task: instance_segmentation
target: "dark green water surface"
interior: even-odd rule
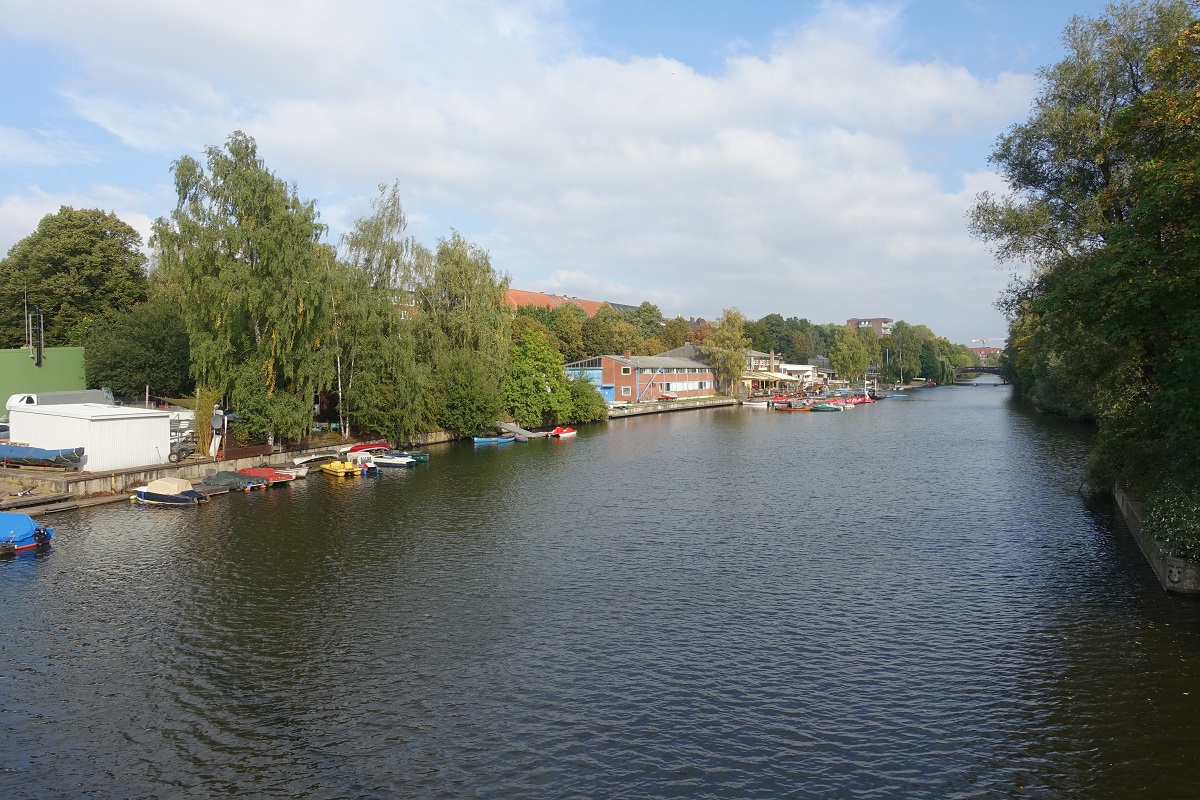
[[[46,518],[57,530],[51,552],[0,563],[0,797],[835,798],[1200,797],[1200,603],[1163,594],[1110,505],[1079,494],[1086,430],[1038,418],[1011,405],[1007,387],[933,388],[842,414],[797,414],[731,409],[666,414],[588,427],[573,441],[436,449],[429,464],[367,480],[310,479],[267,493],[225,495],[191,511],[118,505]]]

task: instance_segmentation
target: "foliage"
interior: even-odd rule
[[[1003,362],[1024,393],[1041,407],[1095,420],[1098,430],[1088,472],[1092,482],[1170,480],[1186,483],[1200,477],[1200,413],[1194,401],[1200,382],[1200,228],[1195,211],[1200,189],[1200,31],[1183,2],[1150,2],[1110,7],[1104,18],[1075,22],[1067,35],[1075,45],[1054,69],[1028,129],[1047,129],[1050,110],[1062,117],[1054,136],[1045,135],[1021,159],[1009,158],[1018,150],[1000,148],[1000,161],[1028,219],[1039,213],[1042,225],[982,230],[1006,252],[1036,255],[1038,267],[1030,278],[1016,282],[1005,303],[1014,316]],[[1013,238],[1018,234],[1056,245],[1049,247]],[[1069,121],[1089,123],[1071,132]]]
[[[84,346],[89,324],[107,313],[127,310],[147,297],[147,282],[141,235],[113,214],[96,209],[76,209],[63,205],[56,214],[44,216],[34,233],[15,244],[0,263],[0,348],[16,348],[26,343],[25,300],[27,292],[29,307],[38,306],[43,317],[45,346]]]
[[[860,382],[865,374],[870,364],[870,352],[865,343],[856,330],[847,326],[842,326],[834,341],[829,353],[830,365],[835,372],[843,378],[852,382]]]
[[[567,384],[567,377],[562,368],[562,356],[550,346],[539,332],[530,329],[522,342],[513,346],[504,387],[504,405],[518,425],[529,428],[555,424],[565,419],[571,407],[571,394]]]
[[[567,388],[570,395],[570,409],[563,422],[571,424],[579,424],[607,419],[608,415],[607,406],[602,395],[588,378],[580,375],[568,375]]]
[[[642,339],[660,336],[664,322],[660,308],[648,301],[644,301],[637,308],[624,312],[623,316],[637,331]]]
[[[1193,485],[1181,485],[1177,483],[1168,483],[1151,494],[1145,503],[1142,523],[1144,532],[1158,541],[1172,556],[1189,559],[1200,559],[1200,489]]]
[[[477,435],[493,428],[503,407],[502,380],[506,373],[511,341],[511,309],[506,300],[508,278],[495,272],[485,251],[453,232],[450,238],[439,240],[436,256],[426,261],[421,258],[415,260],[417,282],[414,292],[420,311],[417,321],[419,334],[418,350],[432,366],[430,403],[435,420],[441,427],[467,435]]]
[[[434,367],[434,407],[438,423],[442,428],[467,436],[482,435],[493,430],[502,413],[504,403],[500,383],[496,375],[476,352],[464,348],[440,353]]]
[[[687,321],[681,317],[676,317],[666,322],[662,331],[660,337],[664,345],[663,350],[671,350],[681,347],[687,343],[687,339],[690,329]]]
[[[185,299],[181,312],[190,336],[193,374],[199,384],[233,396],[244,430],[300,437],[309,430],[313,394],[329,385],[329,359],[319,351],[329,324],[327,266],[330,256],[319,240],[324,231],[312,202],[299,200],[293,188],[270,172],[258,156],[254,140],[239,131],[228,138],[225,148],[206,147],[207,168],[186,155],[173,164],[178,204],[170,218],[155,221],[152,243],[157,249],[164,280],[176,285]]]
[[[557,342],[556,348],[561,354],[561,358],[568,362],[578,360],[588,356],[584,343],[583,326],[588,317],[583,308],[574,303],[563,303],[551,311],[549,326]]]
[[[734,308],[725,309],[719,321],[713,328],[701,350],[708,364],[712,367],[716,380],[726,394],[732,394],[734,388],[739,382],[746,365],[750,342],[743,332],[745,321],[741,313]]]
[[[348,437],[354,427],[375,431],[395,442],[406,442],[433,425],[429,407],[430,370],[427,360],[417,360],[415,324],[404,318],[411,308],[417,261],[428,258],[428,253],[404,234],[407,223],[396,184],[379,186],[380,195],[372,202],[372,214],[357,221],[352,231],[342,238],[345,264],[334,265],[330,282],[332,318],[332,331],[327,340],[333,353],[343,435]]]
[[[190,394],[195,386],[190,374],[188,335],[176,306],[162,298],[155,298],[129,309],[111,311],[94,322],[89,328],[85,346],[85,373],[88,387],[108,386],[120,395],[141,395],[146,386],[157,396],[179,398]]]

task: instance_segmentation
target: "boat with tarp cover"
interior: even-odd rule
[[[175,477],[157,478],[144,486],[135,488],[130,500],[145,504],[169,506],[181,506],[197,504],[208,501],[207,496],[195,490],[189,480]]]
[[[40,525],[26,514],[9,512],[0,512],[0,555],[10,555],[14,553],[26,551],[48,545],[54,532],[53,528]]]
[[[6,466],[64,467],[78,469],[84,454],[84,447],[53,449],[45,449],[15,444],[0,444],[0,463]]]

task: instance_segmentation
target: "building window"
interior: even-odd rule
[[[631,375],[631,368],[628,366],[621,366],[621,375]]]
[[[621,396],[626,397],[631,396],[632,392],[631,387],[625,386],[621,388]]]

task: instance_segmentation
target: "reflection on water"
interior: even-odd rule
[[[484,448],[446,447],[424,466],[351,481],[318,476],[264,493],[227,495],[195,510],[113,506],[59,516],[51,554],[0,564],[7,631],[0,639],[0,705],[4,710],[0,795],[25,797],[217,795],[345,797],[779,797],[1153,797],[1194,795],[1196,603],[1163,594],[1109,504],[1078,494],[1087,429],[1028,414],[1008,401],[1008,390],[981,386],[929,390],[840,414],[791,414],[725,409],[618,420],[583,430],[576,439]]]

